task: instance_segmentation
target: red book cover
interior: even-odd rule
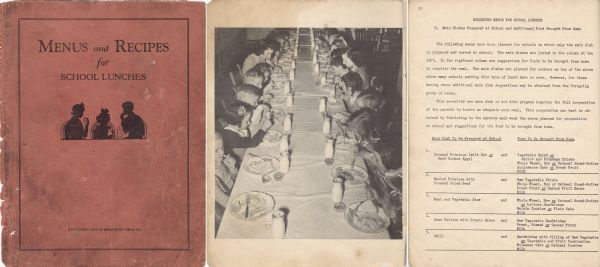
[[[2,259],[7,266],[204,266],[204,200],[205,42],[205,7],[204,3],[165,2],[161,3],[141,2],[102,3],[97,2],[14,2],[3,5],[0,58],[2,114],[3,159],[2,222],[3,226]]]

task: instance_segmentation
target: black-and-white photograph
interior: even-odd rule
[[[402,239],[402,29],[396,28],[217,28],[215,34],[215,204],[215,237],[225,239]]]

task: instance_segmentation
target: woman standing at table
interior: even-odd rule
[[[224,153],[224,142],[220,133],[216,131],[215,140],[215,212],[215,229],[218,231],[219,226],[233,188],[234,182],[238,172],[235,159],[229,155]]]

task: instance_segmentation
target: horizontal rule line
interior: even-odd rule
[[[453,174],[504,174],[535,175],[543,175],[547,174],[552,175],[595,175],[599,174],[598,172],[592,173],[564,173],[550,172],[528,173],[508,172],[461,172],[455,171],[453,172],[425,172],[426,175],[431,174],[446,174],[444,173]]]
[[[481,194],[486,195],[555,195],[574,196],[597,196],[600,194],[572,194],[552,193],[512,193],[492,192],[426,192],[426,194],[472,194],[476,195]]]
[[[482,231],[503,232],[577,232],[592,233],[596,233],[599,231],[597,230],[526,230],[506,229],[426,229],[426,231]]]
[[[433,140],[431,141],[438,142],[500,142],[503,140]]]
[[[456,212],[454,213],[426,213],[426,215],[459,215],[463,214],[468,215],[514,215],[533,216],[599,216],[599,214],[534,214],[530,213],[526,214],[508,213],[464,213]]]
[[[542,252],[563,253],[595,253],[599,251],[579,251],[557,250],[496,250],[492,249],[488,250],[480,249],[482,250],[469,250],[463,249],[465,250],[455,249],[426,249],[426,251],[436,251],[441,252],[445,251],[450,252]]]
[[[517,142],[574,142],[574,140],[517,140]]]

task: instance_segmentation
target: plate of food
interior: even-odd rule
[[[363,183],[368,180],[368,175],[366,171],[362,168],[357,166],[352,167],[351,165],[338,165],[332,169],[331,173],[333,177],[343,177],[346,182],[354,185]]]
[[[390,224],[390,220],[385,214],[382,209],[377,208],[370,200],[366,200],[351,204],[345,211],[345,218],[348,224],[357,230],[366,233],[376,233],[384,231],[388,228]]]
[[[249,172],[256,175],[263,175],[271,172],[279,168],[279,159],[269,156],[264,155],[266,156],[251,155],[251,158],[247,160],[244,166],[244,169]]]
[[[271,129],[269,129],[263,138],[262,144],[272,144],[280,141],[281,138],[283,134],[279,131]]]
[[[275,206],[275,202],[273,197],[267,193],[256,191],[251,191],[239,195],[232,199],[229,204],[229,211],[231,215],[240,220],[255,220],[263,217],[268,214],[273,210]]]

